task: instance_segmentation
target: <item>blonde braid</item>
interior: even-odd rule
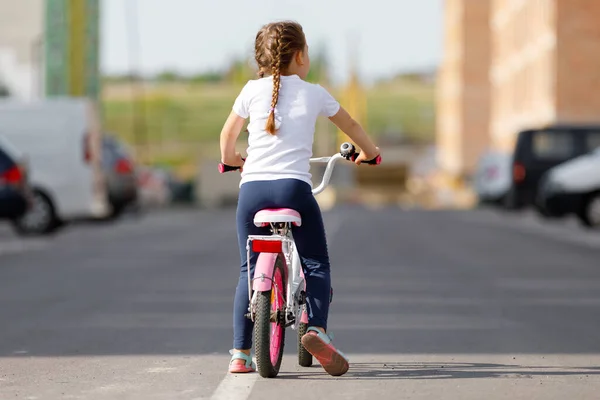
[[[281,83],[281,56],[283,44],[282,37],[284,28],[283,24],[278,24],[276,27],[276,32],[274,40],[272,63],[273,89],[272,100],[270,112],[266,125],[266,131],[272,135],[275,135],[276,131],[275,120],[275,108],[278,101]]]

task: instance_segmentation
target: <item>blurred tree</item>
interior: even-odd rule
[[[227,81],[234,84],[239,85],[245,84],[248,80],[257,78],[256,71],[252,67],[248,59],[244,58],[236,58],[231,61],[230,65],[225,74]]]
[[[176,72],[167,70],[160,73],[155,76],[155,80],[159,82],[175,82],[181,80],[181,76]]]
[[[129,74],[124,74],[104,75],[102,78],[104,82],[113,83],[119,83],[128,82],[134,80],[138,78],[136,74]]]
[[[245,58],[234,58],[224,74],[224,78],[229,82],[237,85],[244,84],[251,79],[256,79],[257,75],[257,69],[253,62],[255,61]],[[327,84],[329,80],[328,70],[329,66],[326,48],[324,45],[317,46],[317,50],[311,53],[311,68],[307,77],[307,81],[315,83]]]
[[[223,81],[225,78],[225,73],[217,71],[213,71],[211,72],[201,73],[192,75],[188,80],[192,83],[196,83],[200,84],[205,83],[214,83]]]
[[[311,67],[308,75],[306,79],[310,82],[324,84],[329,84],[329,61],[327,57],[327,53],[326,46],[322,43],[317,46],[316,52],[310,54]]]

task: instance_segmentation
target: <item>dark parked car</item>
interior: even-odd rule
[[[590,152],[600,144],[600,126],[554,125],[545,128],[525,130],[519,133],[512,161],[512,174],[510,186],[504,202],[507,209],[518,209],[535,205],[539,183],[543,175],[552,168],[574,158]]]
[[[103,135],[103,142],[102,153],[103,167],[107,181],[109,201],[112,207],[111,217],[117,217],[129,206],[135,203],[138,197],[138,191],[135,165],[132,159],[122,144],[117,141],[113,136],[107,135]]]
[[[31,199],[31,194],[30,189],[27,183],[26,172],[19,154],[4,138],[0,137],[0,219],[9,220],[14,220],[22,217],[27,211],[29,207]]]

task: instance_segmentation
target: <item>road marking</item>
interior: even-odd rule
[[[49,241],[41,240],[11,240],[7,242],[0,242],[0,255],[13,254],[17,253],[21,253],[29,251],[40,250],[46,247]]]
[[[463,217],[462,220],[485,225],[491,224],[501,226],[535,234],[548,238],[577,245],[582,245],[594,248],[600,248],[600,236],[593,232],[587,231],[583,228],[573,226],[566,220],[561,223],[557,221],[546,221],[537,219],[534,215],[528,214],[503,215],[490,212],[488,213],[470,214],[467,218]]]
[[[153,367],[155,368],[150,368],[146,369],[145,373],[168,373],[177,371],[177,368],[171,367]]]
[[[253,387],[258,378],[258,373],[234,374],[228,373],[219,385],[213,394],[210,400],[245,400],[249,398]]]

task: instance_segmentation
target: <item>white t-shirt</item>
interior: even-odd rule
[[[320,115],[331,117],[338,112],[340,105],[322,86],[304,81],[298,75],[282,76],[278,102],[275,108],[275,122],[278,129],[275,135],[268,134],[265,129],[272,101],[273,83],[271,76],[255,80],[250,80],[244,87],[234,103],[233,111],[244,119],[250,117],[247,156],[241,176],[240,186],[249,181],[295,178],[307,182],[312,188],[309,160],[312,155],[312,150],[316,119]]]

